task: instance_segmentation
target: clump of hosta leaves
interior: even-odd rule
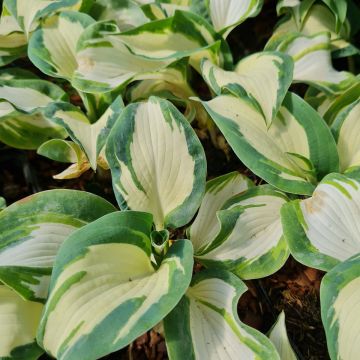
[[[121,0],[4,0],[0,26],[0,138],[7,146],[34,151],[53,160],[70,164],[56,179],[77,178],[86,171],[110,170],[118,209],[97,195],[73,190],[52,190],[38,193],[6,207],[5,199],[0,196],[0,318],[9,319],[0,323],[0,359],[36,359],[45,352],[56,359],[97,359],[124,347],[161,322],[170,359],[297,359],[286,332],[285,316],[282,312],[267,336],[238,320],[237,302],[247,288],[243,281],[270,276],[283,266],[290,254],[299,262],[327,272],[321,284],[321,312],[331,359],[356,360],[359,352],[360,318],[360,244],[359,240],[360,198],[359,76],[351,71],[359,49],[351,42],[355,30],[348,14],[358,10],[352,1],[278,1],[276,9],[281,19],[265,47],[234,64],[226,36],[238,25],[261,12],[263,1],[229,0],[169,0],[165,1]],[[237,171],[207,181],[206,156],[193,126],[208,129],[216,146],[219,132],[247,168],[266,183],[258,186]],[[350,67],[344,71],[336,70],[331,59],[348,56]],[[308,87],[303,100],[290,86],[300,83]],[[33,71],[19,68],[18,64],[33,64]],[[180,240],[173,234],[187,228]],[[206,89],[206,96],[194,89]]]

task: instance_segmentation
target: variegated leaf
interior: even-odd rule
[[[207,359],[211,360],[224,359],[234,360],[241,359],[247,360],[254,359],[280,360],[275,348],[269,340],[258,331],[240,322],[237,313],[237,306],[239,298],[247,289],[245,284],[231,273],[221,270],[205,270],[195,275],[190,286],[185,295],[174,309],[164,320],[165,339],[170,360],[200,360]]]
[[[190,61],[193,66],[198,67],[201,59],[205,56],[220,65],[229,66],[231,56],[228,48],[220,35],[216,34],[209,24],[199,16],[186,12],[177,11],[173,17],[145,24],[135,29],[122,33],[114,23],[98,23],[88,28],[83,34],[78,44],[77,62],[78,66],[73,83],[76,88],[89,92],[105,92],[125,84],[131,80],[142,79],[144,74],[148,78],[148,73],[160,70],[179,59],[190,56]]]
[[[189,68],[188,59],[182,59],[171,64],[166,68],[154,73],[150,73],[147,80],[145,75],[143,76],[144,80],[138,82],[130,88],[128,93],[130,102],[134,102],[146,99],[152,96],[158,96],[170,100],[177,105],[185,108],[184,116],[191,122],[195,117],[200,124],[208,124],[208,115],[202,106],[199,102],[191,99],[196,96],[196,94],[190,85],[188,72]]]
[[[117,210],[105,200],[89,193],[72,190],[50,190],[33,195],[15,203],[0,212],[0,280],[15,290],[25,299],[41,301],[46,298],[50,279],[51,271],[56,254],[63,241],[76,229],[108,213]]]
[[[315,3],[309,8],[305,17],[301,16],[296,6],[293,14],[286,21],[282,21],[275,30],[270,41],[282,35],[294,32],[298,32],[305,36],[313,36],[322,32],[327,32],[330,34],[331,46],[331,50],[334,51],[339,50],[340,53],[351,55],[358,51],[355,47],[348,42],[350,35],[350,26],[348,22],[344,23],[340,31],[336,31],[336,20],[334,15],[329,8],[321,4]]]
[[[39,303],[24,300],[14,291],[6,286],[0,284],[0,359],[13,360],[21,359],[32,360],[36,360],[44,352],[36,343],[35,339],[37,328],[39,324],[41,315],[43,309],[43,305]]]
[[[14,109],[11,104],[4,102],[0,102],[0,129],[0,141],[12,147],[23,149],[36,149],[49,139],[54,138],[64,138],[68,135],[65,130],[44,118],[42,113],[40,112],[32,114],[25,114]]]
[[[335,120],[332,129],[337,145],[340,163],[340,172],[351,171],[356,169],[358,170],[360,166],[360,121],[359,123],[360,115],[360,97],[359,99],[345,108],[338,116]]]
[[[330,272],[325,275],[321,283],[320,293],[321,307],[321,315],[326,334],[327,342],[330,358],[334,360],[342,359],[347,360],[357,360],[359,356],[360,346],[359,338],[360,330],[360,255],[358,254],[333,268]]]
[[[124,209],[129,208],[133,210],[152,212],[157,230],[161,230],[165,227],[179,227],[188,223],[191,219],[199,206],[204,192],[206,173],[206,161],[203,149],[194,131],[181,113],[168,101],[152,96],[147,102],[130,104],[124,110],[119,120],[113,128],[108,139],[106,155],[111,169],[114,190],[120,207]]]
[[[18,23],[28,37],[30,33],[38,24],[38,20],[55,12],[60,10],[73,8],[77,10],[84,0],[3,0],[11,13],[16,19]]]
[[[68,135],[65,130],[46,119],[43,113],[44,109],[52,102],[66,99],[67,97],[63,90],[57,86],[49,82],[35,78],[28,78],[20,79],[23,74],[9,73],[6,69],[0,82],[0,140],[5,143],[11,146],[22,149],[35,149],[43,143],[51,138],[64,138]],[[10,80],[5,80],[10,77]]]
[[[132,0],[122,1],[110,0],[112,1],[104,0],[98,0],[92,9],[90,14],[98,21],[112,20],[115,21],[120,31],[123,32],[135,28],[151,21],[138,3]]]
[[[79,353],[84,358],[96,359],[122,348],[155,325],[172,310],[184,294],[190,282],[193,264],[191,243],[187,240],[176,241],[171,247],[156,272],[151,261],[151,244],[149,238],[153,219],[150,214],[126,211],[107,215],[79,230],[66,240],[58,253],[51,284],[50,295],[44,311],[38,334],[38,342],[48,353],[60,360],[78,359]]]
[[[309,103],[312,107],[316,109],[317,111],[332,128],[334,136],[338,132],[335,128],[334,123],[335,120],[344,109],[356,101],[360,98],[360,77],[359,75],[354,79],[354,84],[342,92],[338,94],[327,94],[313,87],[309,87],[305,94],[304,100]]]
[[[295,353],[291,346],[288,336],[286,328],[285,317],[285,313],[282,311],[278,317],[276,322],[272,328],[269,333],[269,338],[275,346],[280,356],[280,359],[287,360],[297,360]]]
[[[209,11],[212,23],[216,31],[222,33],[226,37],[231,31],[235,27],[243,22],[250,17],[255,17],[261,10],[263,4],[263,0],[209,0]]]
[[[311,195],[315,187],[315,183],[328,173],[338,171],[338,156],[335,142],[329,129],[321,117],[307,104],[300,98],[294,94],[288,93],[276,117],[268,129],[261,114],[252,103],[241,97],[228,94],[219,96],[212,100],[203,103],[208,112],[242,162],[257,175],[276,187],[286,192]]]
[[[100,161],[106,161],[104,151],[104,147],[111,129],[122,112],[124,104],[121,97],[119,96],[96,122],[92,124],[85,114],[77,107],[69,103],[61,102],[55,103],[49,106],[46,113],[47,117],[57,124],[64,127],[72,139],[82,150],[85,153],[92,168],[96,170],[99,157],[101,157]]]
[[[360,215],[360,182],[345,176],[337,174],[330,174],[323,179],[314,192],[312,197],[301,201],[297,200],[284,206],[282,210],[282,220],[285,236],[289,244],[291,254],[300,262],[308,266],[323,270],[328,271],[337,264],[360,252],[360,232],[358,219]]]
[[[225,203],[234,196],[254,186],[250,179],[236,172],[232,172],[221,176],[207,182],[206,187],[206,191],[202,201],[197,215],[192,225],[188,230],[188,235],[193,244],[195,254],[203,248],[207,246],[214,241],[220,230],[221,226],[218,211],[222,209]]]
[[[288,200],[286,195],[266,185],[252,188],[228,200],[217,214],[219,222],[217,236],[208,243],[203,243],[200,248],[195,248],[195,258],[208,267],[218,267],[227,269],[243,279],[252,279],[265,277],[279,270],[285,263],[289,255],[289,251],[283,233],[280,214],[280,209]]]
[[[278,15],[280,15],[290,10],[292,10],[298,7],[301,3],[301,1],[299,0],[277,0],[276,9]]]
[[[330,102],[323,111],[324,113],[323,117],[326,122],[330,125],[332,125],[337,117],[343,109],[360,98],[360,75],[358,75],[355,80],[353,85],[341,93],[336,96],[331,97],[331,101]]]
[[[268,43],[266,48],[267,50],[280,51],[292,56],[294,63],[294,71],[293,78],[295,82],[305,82],[328,93],[336,93],[340,92],[351,84],[353,80],[352,74],[342,71],[338,71],[333,68],[331,60],[330,35],[326,32],[317,34],[310,36],[305,36],[299,33],[290,33],[283,36]]]
[[[149,3],[140,4],[142,10],[147,18],[151,21],[161,20],[166,18],[166,14],[164,10],[161,6],[161,4],[151,2],[147,2]],[[140,2],[136,0],[135,0],[134,1],[138,3]]]
[[[242,96],[247,97],[252,100],[262,113],[266,123],[269,126],[276,115],[292,81],[293,62],[289,56],[276,52],[263,52],[251,55],[245,58],[238,63],[234,71],[226,71],[216,66],[206,59],[202,64],[202,74],[204,79],[215,93],[219,96],[223,91],[223,87],[238,85],[244,93]]]
[[[324,117],[324,115],[327,110],[331,104],[337,96],[335,95],[329,95],[312,86],[309,86],[304,96],[304,100],[309,104],[318,112],[320,116]]]
[[[0,78],[0,99],[8,102],[13,105],[16,109],[26,113],[31,113],[40,108],[44,108],[52,102],[67,99],[65,92],[61,88],[50,82],[38,79],[39,78],[23,78],[22,73],[12,75],[7,70],[3,70],[5,74],[3,78]],[[10,76],[14,76],[10,79],[6,79]]]
[[[91,17],[83,13],[71,11],[66,11],[48,18],[43,21],[38,29],[33,33],[29,42],[28,55],[33,64],[39,68],[44,73],[50,76],[64,78],[70,80],[78,66],[76,59],[76,46],[81,35],[87,27],[95,22]]]
[[[9,12],[5,4],[3,3],[2,11],[0,21],[0,66],[4,66],[21,57],[26,56],[27,42],[27,38],[23,33],[16,20]]]

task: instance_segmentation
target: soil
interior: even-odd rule
[[[284,267],[276,273],[266,278],[246,282],[250,290],[241,297],[238,307],[239,318],[245,323],[265,333],[270,329],[281,311],[285,311],[288,334],[299,359],[314,360],[329,360],[326,345],[326,339],[321,321],[319,299],[319,289],[323,272],[303,266],[290,257]],[[52,176],[64,170],[66,166],[39,156],[33,151],[15,150],[0,143],[0,193],[7,201],[8,205],[32,193],[57,188],[67,188],[87,191],[100,195],[116,205],[109,172],[94,173],[89,171],[76,180],[55,181]],[[265,1],[264,8],[258,17],[248,20],[231,33],[228,39],[236,63],[243,56],[261,50],[272,32],[277,19],[274,0]],[[203,144],[208,162],[208,179],[236,170],[248,176],[257,184],[261,184],[261,180],[251,173],[228,148],[226,152],[215,147],[205,132],[197,130]],[[153,330],[139,338],[126,348],[103,359],[149,359],[156,360],[167,359],[165,343],[161,336]],[[30,61],[22,60],[13,64],[40,73],[31,66]],[[349,65],[342,60],[337,60],[335,66],[341,70]],[[292,89],[303,96],[306,86],[297,86]],[[358,59],[351,65],[359,68]],[[175,237],[181,237],[182,230]],[[49,359],[45,354],[41,359]]]

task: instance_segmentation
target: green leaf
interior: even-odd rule
[[[206,167],[206,161],[204,151],[196,134],[182,114],[168,101],[152,96],[147,102],[131,104],[126,107],[119,120],[112,129],[107,144],[106,155],[111,169],[114,191],[121,209],[129,209],[153,213],[156,230],[161,230],[165,227],[177,228],[186,224],[191,220],[199,206],[205,189]]]
[[[193,264],[191,243],[186,240],[176,241],[170,248],[156,272],[151,263],[151,245],[149,237],[153,219],[150,214],[126,211],[107,215],[79,230],[66,240],[58,253],[51,284],[50,295],[45,308],[37,337],[40,344],[48,353],[60,360],[78,359],[80,353],[82,358],[99,358],[122,348],[154,326],[166,316],[180,300],[190,283]]]
[[[43,305],[36,302],[27,301],[21,298],[16,292],[4,285],[0,285],[0,331],[1,335],[0,340],[0,359],[7,360],[19,360],[23,359],[30,360],[36,360],[44,351],[37,346],[35,338],[37,329],[43,308]]]
[[[318,185],[311,198],[286,204],[281,211],[284,233],[289,245],[291,254],[300,262],[308,266],[322,270],[329,271],[340,262],[347,259],[360,251],[360,239],[357,219],[360,214],[360,182],[340,174],[330,174]]]
[[[199,359],[199,360],[216,358],[233,360],[238,359],[273,359],[280,360],[274,346],[265,336],[256,330],[240,322],[237,313],[237,306],[239,298],[247,289],[244,283],[231,273],[221,270],[205,270],[195,275],[190,286],[185,295],[172,312],[164,320],[165,337],[170,360],[177,360],[187,359],[192,360]]]
[[[347,106],[337,117],[332,125],[332,129],[337,145],[340,163],[340,172],[346,172],[360,166],[360,140],[358,136],[360,129],[360,124],[359,120],[360,116],[360,98],[358,100]]]
[[[212,23],[216,31],[222,34],[226,37],[231,31],[235,27],[243,22],[248,18],[257,16],[261,10],[263,4],[263,0],[244,0],[240,1],[236,0],[208,0],[209,5],[209,11]]]
[[[93,194],[72,190],[51,190],[36,194],[16,202],[0,212],[0,280],[12,288],[24,298],[29,300],[42,301],[47,295],[52,266],[57,252],[64,240],[76,229],[106,214],[116,210],[112,205],[105,200]]]
[[[338,265],[325,275],[321,283],[320,293],[322,321],[325,329],[329,353],[332,360],[343,359],[356,360],[360,350],[359,335],[360,313],[360,256],[358,253],[346,261]]]
[[[223,92],[223,88],[234,85],[239,86],[244,93],[243,96],[250,98],[263,114],[265,122],[269,126],[276,115],[292,82],[293,62],[289,56],[276,52],[262,52],[246,57],[237,64],[235,71],[226,71],[216,66],[207,60],[203,61],[201,69],[204,79],[215,93],[219,96]]]
[[[244,192],[234,196],[223,205],[221,210],[217,212],[218,223],[216,237],[211,242],[203,243],[201,248],[195,250],[196,259],[208,267],[215,267],[227,269],[243,279],[252,279],[265,277],[279,270],[285,263],[289,255],[289,251],[283,234],[280,215],[280,209],[288,200],[285,195],[269,186],[265,185],[248,189]]]
[[[347,6],[347,1],[345,0],[322,0],[332,11],[334,13],[336,20],[336,30],[339,31],[342,25],[345,21],[346,20]]]
[[[0,197],[0,211],[6,208],[6,202],[4,198],[2,197]]]
[[[207,22],[197,15],[186,12],[176,11],[174,16],[170,18],[151,22],[129,31],[121,33],[118,27],[113,23],[109,22],[97,23],[87,29],[79,40],[77,58],[78,67],[72,85],[78,89],[90,92],[105,92],[124,85],[132,80],[140,80],[149,73],[162,69],[179,59],[190,56],[190,62],[195,68],[199,68],[200,60],[205,57],[211,59],[214,63],[228,67],[231,60],[231,56],[228,47],[220,35],[216,33]]]
[[[285,319],[285,313],[282,311],[278,317],[276,322],[273,326],[269,333],[269,338],[275,346],[279,354],[281,359],[288,360],[298,360],[291,346],[288,336],[286,328]]]
[[[48,141],[43,144],[38,148],[37,153],[50,159],[55,161],[67,163],[78,163],[81,161],[83,154],[81,148],[76,143],[69,141],[58,139],[53,139]]]
[[[47,117],[52,119],[53,122],[65,128],[71,138],[81,149],[86,155],[92,168],[96,170],[98,161],[106,161],[104,149],[110,131],[119,117],[123,110],[124,105],[121,97],[119,96],[96,122],[92,124],[85,114],[77,107],[69,103],[61,102],[51,104],[48,108],[46,113]]]
[[[33,33],[29,42],[28,55],[33,64],[39,68],[44,73],[50,76],[64,78],[70,80],[78,65],[76,59],[76,46],[81,35],[86,28],[95,22],[91,17],[83,13],[71,11],[66,11],[48,18],[43,21],[37,30]]]
[[[207,182],[206,187],[206,191],[201,203],[198,213],[194,221],[188,231],[188,236],[193,244],[195,254],[199,252],[202,248],[207,246],[214,241],[220,230],[220,225],[218,211],[222,209],[225,203],[234,196],[254,186],[250,179],[236,172],[233,172],[228,174],[218,177]]]
[[[335,142],[329,129],[321,117],[307,104],[295,94],[288,93],[276,117],[268,129],[261,114],[248,100],[231,95],[221,95],[210,101],[203,103],[206,109],[229,143],[241,161],[254,173],[272,185],[286,192],[298,194],[310,194],[314,191],[316,181],[321,179],[328,173],[338,171],[338,156]]]

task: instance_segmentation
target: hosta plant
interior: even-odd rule
[[[89,198],[87,202],[74,198],[76,213],[69,213],[57,203],[67,204],[66,192],[59,190],[42,193],[5,209],[1,214],[7,227],[14,212],[19,217],[18,227],[23,230],[0,252],[2,280],[28,301],[45,301],[52,267],[49,293],[37,333],[37,341],[42,349],[59,359],[71,359],[81,355],[86,358],[98,358],[123,347],[164,319],[164,332],[171,358],[182,358],[186,342],[187,356],[201,358],[219,350],[223,355],[233,357],[240,352],[245,355],[279,359],[276,349],[263,334],[239,322],[235,305],[246,287],[235,274],[244,279],[263,277],[276,271],[287,259],[289,251],[282,235],[280,207],[289,200],[285,195],[268,186],[254,187],[248,179],[235,172],[210,181],[205,190],[205,171],[207,170],[203,150],[194,132],[182,114],[170,102],[154,97],[144,103],[133,104],[126,107],[111,132],[106,146],[119,206],[125,210],[102,217],[86,226],[90,215],[78,213],[82,208],[93,213],[97,218],[101,213],[95,212],[95,203],[99,210],[112,212],[113,208],[97,197]],[[189,223],[202,200],[199,213],[188,233],[189,240],[172,240],[169,231]],[[53,215],[49,204],[41,217],[37,216],[31,222],[19,214],[26,213],[26,208],[35,209],[38,206],[40,212],[46,198],[61,213]],[[21,249],[34,249],[16,262],[7,263],[9,252],[19,253]],[[192,277],[194,258],[208,270],[202,270]],[[225,330],[223,340],[230,345],[224,348],[213,335]],[[153,134],[147,143],[141,143],[145,129]],[[26,226],[31,228],[31,236],[25,235]],[[248,227],[246,232],[239,233],[238,228]],[[180,332],[188,334],[186,338],[176,336]],[[185,183],[184,174],[192,174]],[[81,193],[75,195],[87,197],[91,195]],[[119,148],[116,144],[124,142],[124,146]],[[44,237],[54,234],[44,242]],[[82,201],[80,209],[76,201]],[[258,217],[264,221],[254,222]]]
[[[358,358],[360,326],[359,294],[360,140],[359,135],[360,98],[359,75],[355,73],[358,49],[353,40],[357,24],[350,20],[357,10],[353,1],[278,0],[275,11],[282,17],[263,48],[249,54],[230,47],[233,30],[249,18],[257,16],[265,3],[261,0],[52,0],[3,0],[0,24],[0,66],[7,66],[0,70],[0,141],[8,146],[23,150],[36,150],[37,154],[70,166],[53,177],[57,179],[74,179],[91,169],[99,179],[110,170],[115,207],[99,196],[83,191],[58,189],[40,192],[7,206],[0,196],[0,359],[37,359],[44,353],[58,359],[98,359],[125,347],[155,326],[164,335],[169,359],[296,359],[298,355],[285,326],[285,313],[281,313],[267,336],[239,320],[237,308],[240,296],[248,289],[244,281],[260,279],[272,275],[284,265],[290,254],[301,264],[326,272],[320,287],[321,313],[331,359],[354,360]],[[213,143],[229,156],[232,149],[254,181],[236,171],[208,178],[206,155],[200,140],[208,132]]]

